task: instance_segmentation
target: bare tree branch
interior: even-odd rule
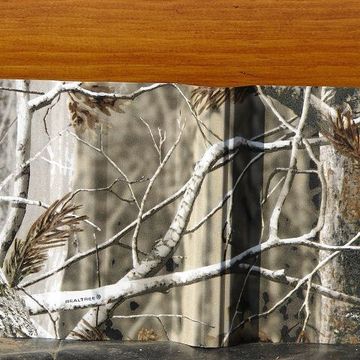
[[[301,140],[302,140],[302,134],[308,114],[309,106],[310,105],[311,87],[307,87],[305,92],[303,109],[301,117],[293,139],[291,152],[290,159],[289,170],[287,173],[283,186],[272,213],[270,220],[269,231],[271,237],[276,238],[278,237],[278,230],[280,213],[284,203],[289,193],[295,174],[292,170],[296,169],[297,159],[297,154]],[[288,124],[285,120],[282,124]],[[283,117],[279,116],[280,120]]]
[[[26,297],[26,303],[32,314],[39,314],[44,312],[44,305],[49,311],[68,310],[97,306],[114,303],[121,299],[123,300],[144,294],[157,291],[165,291],[171,288],[188,285],[235,271],[241,266],[246,258],[253,256],[262,251],[283,243],[281,242],[268,241],[267,243],[260,244],[228,260],[215,264],[191,270],[164,275],[140,279],[129,279],[121,281],[115,284],[93,289],[77,291],[66,291],[32,295],[37,300],[35,301]],[[299,281],[292,291],[287,294],[281,301],[282,304],[285,301],[299,288],[305,285],[307,280],[315,274],[319,268],[323,266],[336,256],[340,254],[340,250],[331,254],[324,260],[320,262],[314,270]],[[291,285],[292,279],[285,277],[283,272],[279,273],[273,272],[273,276],[279,280],[286,281]],[[335,291],[322,287],[324,293],[331,297],[333,293],[337,298],[342,296]],[[360,237],[360,233],[348,242],[345,246],[350,246]],[[360,302],[356,297],[347,297],[343,294],[342,298],[345,302],[345,299]],[[258,314],[246,320],[248,321],[260,315]],[[280,306],[280,300],[274,307]],[[271,309],[266,312],[269,313],[273,311]],[[346,247],[337,247],[341,249]]]
[[[29,101],[29,107],[31,111],[34,111],[44,107],[50,105],[55,98],[59,95],[66,92],[71,93],[77,93],[94,98],[105,98],[123,100],[133,100],[139,96],[145,93],[170,84],[162,83],[158,83],[147,86],[142,87],[133,92],[129,94],[112,93],[100,92],[91,91],[81,87],[81,83],[62,83],[55,87],[47,93],[39,96]]]
[[[185,127],[185,121],[180,128],[179,134],[177,138],[163,159],[150,180],[148,185],[143,196],[138,215],[134,232],[132,239],[132,249],[133,269],[137,269],[139,265],[139,262],[137,246],[137,239],[139,234],[142,216],[143,216],[145,203],[155,181],[158,176],[167,163],[180,141]]]

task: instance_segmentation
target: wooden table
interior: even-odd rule
[[[222,86],[253,84],[321,85],[360,86],[360,5],[358,0],[341,1],[337,0],[208,0],[204,1],[184,0],[0,0],[0,78],[16,78],[112,81],[161,82],[176,82]]]

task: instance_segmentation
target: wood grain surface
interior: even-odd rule
[[[360,86],[360,2],[356,0],[195,0],[0,0],[0,78],[15,78],[114,81],[157,82],[176,82],[222,86],[251,84]]]

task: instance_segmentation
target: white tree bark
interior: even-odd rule
[[[331,146],[321,148],[321,159],[324,164],[324,171],[327,181],[327,190],[328,196],[325,223],[320,235],[320,243],[328,245],[340,245],[360,231],[360,205],[359,201],[360,187],[360,167],[358,163],[337,153]],[[358,343],[360,339],[359,325],[360,313],[359,307],[323,297],[321,303],[322,312],[319,341],[325,343]],[[360,276],[360,255],[357,251],[352,253],[343,253],[332,261],[328,266],[321,269],[320,274],[322,285],[353,296],[360,296],[359,280]],[[320,251],[320,260],[326,256],[326,252]]]
[[[13,194],[14,196],[26,198],[28,193],[30,174],[30,165],[23,166],[29,158],[30,154],[31,123],[32,113],[29,107],[29,93],[26,92],[29,90],[29,81],[17,81],[17,87],[25,92],[17,92],[17,130],[16,153],[16,168],[21,168],[14,181],[14,189]],[[0,234],[0,267],[2,264],[7,252],[15,238],[16,235],[22,223],[26,210],[26,206],[23,204],[12,204],[7,220]]]

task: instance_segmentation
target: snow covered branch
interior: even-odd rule
[[[164,83],[158,83],[147,86],[142,87],[131,93],[127,94],[114,93],[100,92],[91,91],[81,87],[81,83],[63,83],[55,87],[47,93],[39,96],[29,101],[29,107],[30,111],[35,111],[46,106],[50,105],[60,94],[65,93],[79,93],[97,99],[103,98],[121,100],[133,100],[139,96],[145,93],[167,85],[169,84]]]
[[[122,300],[128,299],[136,296],[158,291],[163,292],[172,288],[184,286],[209,279],[229,273],[233,271],[245,271],[249,270],[250,265],[243,263],[246,259],[274,246],[283,245],[282,243],[269,241],[268,242],[248,250],[233,258],[219,263],[187,271],[177,272],[167,275],[156,276],[142,279],[124,280],[115,284],[93,289],[78,291],[67,291],[38,294],[25,298],[27,306],[30,310],[31,314],[37,314],[44,313],[46,309],[51,312],[62,310],[69,310],[110,304]],[[266,269],[253,266],[250,271],[259,274],[272,281],[283,283],[297,288],[305,285],[308,276],[303,279],[297,279],[286,275],[284,271],[273,271]],[[328,297],[356,304],[360,304],[360,298],[344,294],[317,284],[312,284],[312,290]],[[321,263],[322,266],[341,252],[337,251],[330,255],[326,260]],[[350,245],[359,238],[360,234],[350,240],[347,245]],[[320,265],[319,265],[312,271],[311,276],[317,271]]]

